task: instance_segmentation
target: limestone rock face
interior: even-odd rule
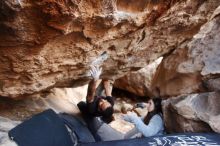
[[[174,51],[165,55],[155,74],[153,72],[153,79],[150,86],[145,87],[145,89],[142,89],[143,85],[147,85],[144,81],[150,75],[142,72],[133,73],[126,76],[116,82],[116,85],[129,91],[137,94],[142,95],[141,91],[149,91],[153,94],[149,96],[160,96],[161,98],[172,97],[164,101],[163,109],[166,128],[168,132],[209,132],[214,131],[220,133],[219,129],[220,117],[219,105],[220,101],[219,91],[220,87],[220,47],[220,7],[218,7],[208,19],[207,23],[205,23],[193,37],[192,39],[187,39],[176,47]]]
[[[114,87],[125,90],[140,96],[152,96],[153,94],[151,88],[151,84],[157,68],[160,63],[161,63],[162,57],[152,63],[141,69],[135,72],[132,72],[125,76],[116,80],[114,84]]]
[[[214,131],[220,133],[220,123],[219,125],[220,117],[220,105],[219,107],[220,100],[219,95],[220,97],[220,92],[207,92],[207,93],[184,95],[173,98],[169,98],[169,99],[164,101],[163,103],[164,117],[166,127],[169,133],[170,132],[209,132],[213,130]]]
[[[19,124],[20,124],[20,121],[14,121],[7,118],[1,117],[0,118],[1,125],[0,128],[0,145],[5,146],[18,146],[14,141],[10,140],[9,135],[8,137],[8,132],[13,128]]]
[[[164,101],[164,106],[163,104],[165,123],[166,127],[169,132],[191,132],[214,131],[220,133],[219,129],[220,127],[220,105],[219,107],[220,99],[219,89],[220,81],[220,68],[219,64],[220,60],[220,21],[220,6],[213,13],[208,22],[202,26],[199,32],[194,36],[192,40],[188,40],[168,56],[164,58],[154,78],[152,89],[158,92],[154,94],[158,94],[162,97],[166,97],[179,96]]]
[[[211,18],[206,24],[202,26],[199,32],[193,38],[193,39],[184,43],[170,55],[163,60],[161,64],[153,82],[153,89],[157,89],[161,96],[174,96],[182,94],[203,92],[208,91],[212,91],[219,90],[220,66],[219,67],[220,57],[220,23],[219,25],[220,19],[220,7],[218,7]]]
[[[3,117],[10,118],[8,119],[14,120],[23,121],[30,118],[31,116],[41,112],[47,109],[53,109],[55,112],[60,113],[67,113],[73,115],[78,115],[80,112],[77,106],[77,104],[81,101],[85,101],[87,92],[87,85],[84,86],[75,88],[56,88],[52,89],[48,92],[46,92],[36,95],[36,94],[31,96],[31,97],[21,100],[15,100],[8,98],[1,98],[0,103],[0,115]],[[0,131],[2,130],[0,125]]]
[[[0,96],[4,96],[16,98],[27,95],[32,94],[55,87],[63,87],[78,86],[84,84],[88,81],[88,69],[91,64],[100,64],[103,68],[102,78],[118,78],[131,71],[138,70],[151,62],[177,48],[182,44],[193,37],[199,30],[202,25],[207,22],[220,3],[220,0],[183,0],[179,1],[175,0],[167,0],[149,1],[141,0],[137,2],[135,1],[117,0],[102,0],[98,1],[94,0],[5,0],[0,2]],[[205,75],[209,73],[209,67],[204,67],[202,73]],[[100,56],[103,52],[107,53],[108,57],[106,61]],[[195,46],[197,41],[192,41],[191,46]],[[218,17],[210,19],[214,22],[218,20]],[[191,68],[185,62],[185,68]],[[218,70],[213,70],[212,74],[218,72]]]

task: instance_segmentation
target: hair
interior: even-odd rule
[[[114,105],[114,99],[115,101],[114,97],[108,96],[106,96],[105,98],[113,107]]]
[[[101,113],[103,121],[107,122],[105,123],[110,123],[112,121],[113,117],[112,116],[114,111],[113,106],[107,108],[103,111],[101,111]]]
[[[107,101],[111,104],[111,106],[106,108],[105,110],[101,111],[100,112],[102,116],[103,121],[107,122],[105,123],[110,123],[112,121],[113,117],[112,115],[113,115],[114,110],[113,105],[114,107],[114,102],[115,98],[110,96],[106,96],[106,97],[101,96],[101,98],[106,100]]]
[[[144,119],[144,123],[148,125],[149,123],[149,122],[154,115],[158,114],[162,114],[162,110],[161,101],[163,101],[159,98],[154,98],[153,100],[152,98],[155,107],[153,111],[149,112],[145,118]],[[148,102],[150,100],[149,98]]]

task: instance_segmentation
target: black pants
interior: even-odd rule
[[[82,101],[77,104],[77,105],[82,114],[83,118],[87,124],[88,127],[94,136],[94,137],[96,140],[97,141],[101,141],[101,140],[100,136],[97,135],[97,131],[101,126],[104,122],[102,121],[100,117],[94,117],[93,115],[89,114],[88,107],[87,109],[87,104],[84,102]]]

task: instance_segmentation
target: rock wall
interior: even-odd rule
[[[220,2],[219,0],[183,0],[179,1],[173,0],[160,0],[156,1],[150,0],[131,1],[119,0],[103,0],[99,1],[91,0],[5,0],[0,2],[0,96],[4,96],[16,98],[40,92],[55,87],[63,87],[78,86],[86,83],[89,78],[87,72],[91,64],[100,64],[103,68],[102,78],[118,78],[131,71],[138,70],[160,57],[166,54],[192,38],[199,30],[202,25],[207,22]],[[106,61],[102,61],[102,56],[99,56],[104,52],[108,53],[108,57]]]
[[[219,104],[220,97],[219,93],[220,87],[220,47],[220,6],[215,9],[209,17],[207,21],[191,39],[187,39],[176,47],[171,53],[165,55],[155,74],[152,73],[153,79],[146,83],[144,81],[148,79],[150,70],[146,70],[146,73],[140,72],[134,73],[127,75],[115,82],[118,84],[120,83],[122,88],[139,95],[143,95],[143,91],[151,91],[151,95],[145,92],[144,94],[152,97],[159,96],[165,99],[163,104],[164,118],[167,131],[171,133],[176,132],[209,132],[214,131],[220,133],[219,129],[220,115],[220,108]],[[146,87],[144,89],[140,87]]]
[[[217,92],[212,92],[196,94],[184,95],[173,98],[168,99],[163,102],[163,107],[165,123],[168,132],[209,132],[214,131],[220,133],[220,123],[219,125],[220,117],[220,105],[219,107],[220,100],[220,92],[215,91]]]
[[[141,69],[135,72],[132,72],[126,75],[121,78],[117,79],[114,83],[114,87],[117,88],[128,91],[136,95],[143,96],[147,96],[152,97],[154,93],[151,89],[151,85],[158,66],[161,62],[162,61],[162,57],[160,57],[152,63]]]
[[[0,128],[0,139],[1,137],[0,145],[9,146],[19,146],[16,143],[9,138],[8,133],[10,130],[19,124],[20,124],[20,121],[13,121],[7,118],[1,117],[0,118],[1,125]]]
[[[145,80],[133,80],[138,82],[132,85],[139,85],[137,90],[133,87],[126,87],[124,88],[141,95],[146,94],[147,89],[149,96],[160,96],[163,98],[170,97],[163,104],[165,122],[168,132],[194,132],[211,131],[220,132],[219,117],[220,110],[218,105],[219,101],[220,69],[219,60],[220,52],[219,48],[220,44],[220,0],[141,0],[137,1],[133,0],[102,0],[98,1],[94,0],[2,0],[0,3],[0,97],[4,96],[12,98],[24,98],[33,94],[42,93],[47,90],[56,87],[76,87],[86,84],[90,78],[88,72],[90,65],[100,65],[104,69],[101,78],[108,78],[117,79],[131,72],[136,71],[150,64],[161,56],[165,57],[164,58],[152,80],[145,82]],[[141,79],[145,73],[141,73]],[[124,82],[126,86],[130,85]],[[131,74],[130,77],[135,76]]]
[[[214,131],[220,133],[220,105],[219,107],[220,99],[219,89],[220,81],[220,68],[219,64],[220,60],[220,12],[220,7],[218,7],[206,24],[202,26],[199,32],[194,36],[192,40],[188,41],[163,60],[152,84],[154,89],[156,88],[161,97],[172,97],[167,100],[165,100],[163,105],[165,122],[168,132],[207,132]],[[171,96],[179,96],[177,97],[173,97]],[[172,126],[177,125],[179,126]]]
[[[167,57],[165,57],[153,82],[153,88],[159,88],[161,96],[172,96],[189,93],[193,93],[211,91],[218,90],[219,79],[220,75],[220,68],[219,64],[220,60],[220,47],[219,49],[220,41],[220,24],[219,26],[220,18],[219,16],[220,12],[220,7],[218,7],[214,13],[210,18],[209,22],[202,26],[198,34],[195,35],[192,40],[188,41],[178,48],[172,54]]]

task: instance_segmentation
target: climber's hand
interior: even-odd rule
[[[124,114],[122,118],[126,121],[133,123],[135,123],[136,119],[138,119],[138,118],[137,114],[136,114],[132,112],[128,112],[125,116]]]
[[[98,66],[91,66],[91,68],[89,72],[90,72],[91,76],[94,80],[98,80],[102,72],[102,68]]]

